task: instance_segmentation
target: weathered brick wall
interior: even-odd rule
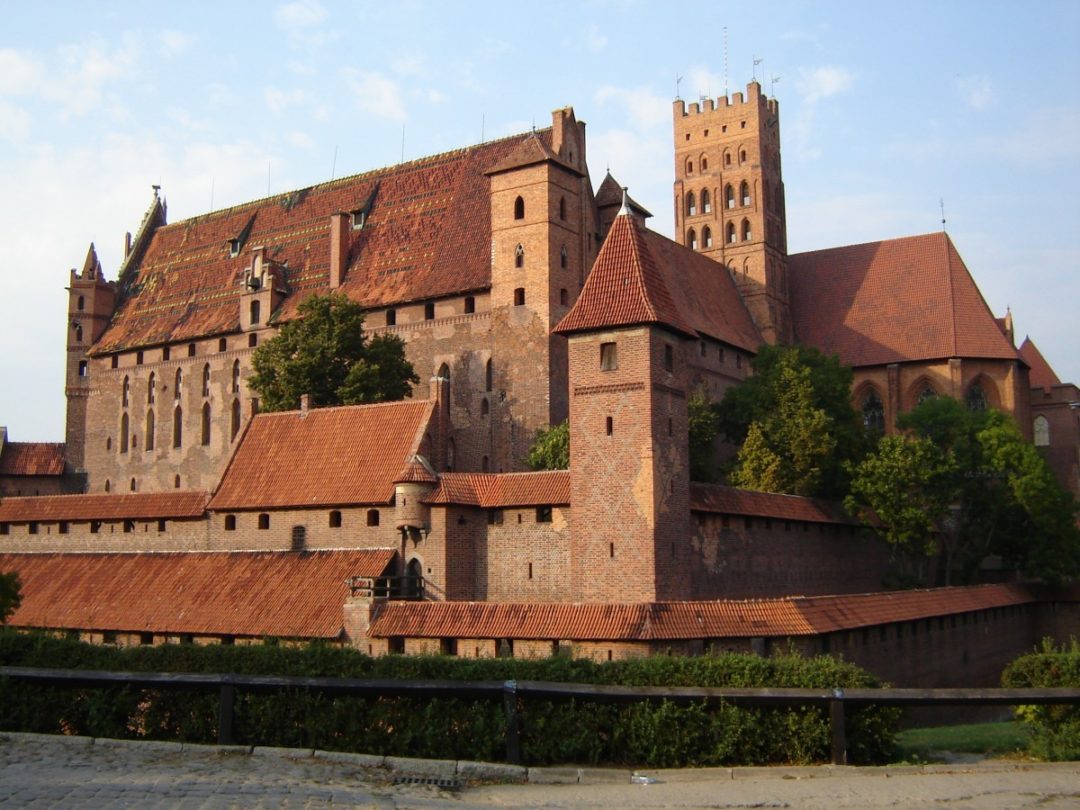
[[[191,551],[208,549],[208,524],[202,519],[178,519],[89,522],[79,521],[67,522],[67,533],[61,533],[61,525],[56,522],[37,524],[37,533],[31,535],[29,523],[9,524],[6,528],[7,534],[0,533],[0,551],[15,553],[74,552]]]
[[[294,527],[303,527],[304,550],[336,549],[401,548],[400,533],[395,527],[395,509],[385,505],[367,505],[333,510],[328,508],[312,509],[284,509],[211,513],[208,520],[207,547],[213,550],[287,550],[293,547]],[[330,526],[331,511],[338,511],[341,516],[341,527]],[[368,525],[368,512],[378,512],[378,525]],[[226,530],[226,521],[231,516],[235,518],[235,530]],[[262,514],[267,515],[267,528],[261,530],[259,519]]]
[[[756,598],[789,595],[816,595],[880,591],[890,565],[887,544],[852,525],[807,522],[694,512],[693,561],[689,569],[694,599]]]
[[[69,479],[58,476],[10,476],[0,475],[0,497],[13,496],[39,496],[65,494],[71,492],[71,483]]]
[[[1061,385],[1049,389],[1033,388],[1030,393],[1030,411],[1033,422],[1040,415],[1047,420],[1049,445],[1037,445],[1037,449],[1050,466],[1060,483],[1080,499],[1080,410],[1070,407],[1069,403],[1080,401],[1080,392],[1075,385]]]
[[[496,602],[534,602],[571,601],[575,598],[569,586],[570,534],[567,508],[555,507],[551,509],[551,522],[538,522],[536,507],[501,509],[501,523],[486,526],[486,536],[476,555],[477,581],[483,583],[475,598]]]

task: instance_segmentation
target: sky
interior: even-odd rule
[[[588,162],[595,189],[608,169],[654,215],[650,227],[672,236],[672,102],[739,91],[755,76],[779,101],[790,252],[927,233],[946,227],[995,315],[1013,312],[1018,342],[1030,334],[1062,379],[1080,382],[1080,344],[1075,323],[1080,297],[1080,2],[1045,0],[1031,13],[1010,2],[770,2],[603,0],[547,3],[293,0],[285,2],[91,3],[0,0],[0,390],[0,421],[13,441],[61,441],[64,433],[64,357],[68,274],[94,242],[108,279],[115,279],[127,231],[135,232],[159,184],[172,222],[226,206],[551,124],[551,111],[570,104],[587,124]]]

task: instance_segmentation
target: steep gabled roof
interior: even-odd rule
[[[488,176],[542,163],[548,162],[578,176],[584,176],[580,170],[566,162],[560,157],[534,132],[523,141],[505,158],[485,172]]]
[[[692,639],[807,636],[876,625],[1034,602],[1038,597],[1020,585],[988,585],[899,592],[813,597],[685,602],[584,604],[580,603],[478,603],[474,602],[390,603],[380,606],[369,630],[373,637],[405,636],[422,637],[497,638],[639,642]]]
[[[859,524],[859,521],[847,515],[839,502],[791,495],[761,492],[714,484],[690,483],[690,506],[693,511],[822,523]]]
[[[1001,330],[949,237],[944,232],[795,254],[789,257],[789,288],[796,335],[799,342],[839,356],[842,362],[858,367],[912,361],[960,357],[1016,360],[1018,353]]]
[[[253,247],[261,247],[290,294],[273,317],[278,320],[294,318],[298,304],[310,294],[329,291],[330,215],[368,208],[362,228],[348,230],[346,272],[340,291],[367,308],[458,294],[490,287],[490,183],[484,172],[504,160],[526,139],[547,148],[552,132],[548,129],[527,135],[519,135],[285,193],[167,225],[159,225],[157,197],[146,222],[150,223],[123,269],[121,300],[111,325],[92,349],[97,353],[239,331],[239,301],[245,269],[250,267]],[[229,241],[244,242],[238,256],[230,258]]]
[[[343,606],[349,595],[346,579],[353,576],[377,577],[384,574],[396,554],[392,549],[289,552],[103,553],[95,554],[0,554],[0,570],[19,572],[23,602],[9,621],[15,627],[263,637],[337,639],[343,630]]]
[[[581,331],[642,324],[660,324],[691,337],[705,335],[743,349],[755,352],[762,340],[727,271],[722,265],[649,230],[631,215],[620,214],[615,219],[578,300],[556,328],[557,333],[569,334]]]
[[[0,447],[0,475],[9,476],[57,476],[63,474],[65,467],[65,443],[4,442]]]
[[[1029,367],[1029,380],[1032,388],[1050,388],[1054,386],[1061,385],[1061,381],[1030,337],[1026,337],[1018,351],[1020,356]]]
[[[29,497],[11,497],[0,500],[0,520],[8,522],[46,522],[63,521],[166,519],[200,518],[204,515],[209,495],[199,491],[170,491],[157,493],[54,495]]]
[[[516,473],[443,473],[439,478],[439,485],[424,501],[430,504],[453,504],[470,505],[485,508],[544,505],[565,505],[570,503],[570,474],[568,470]]]
[[[409,400],[390,403],[259,414],[251,421],[209,505],[210,511],[389,503],[394,495],[396,477],[420,447],[432,415],[433,402]]]
[[[595,200],[598,208],[602,209],[621,206],[623,202],[623,188],[609,171],[600,185],[596,193]],[[632,211],[645,218],[652,217],[651,213],[627,194],[626,202]]]

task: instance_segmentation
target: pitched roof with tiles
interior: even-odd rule
[[[418,452],[433,413],[433,402],[425,400],[408,400],[400,402],[259,414],[252,419],[208,507],[212,511],[389,503],[395,492],[395,480],[409,459]]]
[[[612,175],[609,170],[597,190],[595,200],[597,207],[601,209],[621,206],[624,198],[624,189]],[[641,216],[648,218],[653,215],[633,198],[626,194],[626,201],[629,207]]]
[[[310,294],[329,291],[331,214],[368,209],[362,229],[347,231],[347,269],[340,291],[368,308],[482,290],[490,286],[490,183],[484,172],[507,158],[526,139],[548,147],[551,129],[527,135],[518,135],[270,197],[157,228],[154,216],[133,260],[126,263],[120,279],[121,300],[111,324],[92,349],[97,353],[239,331],[239,300],[252,255],[248,248],[261,246],[291,292],[273,317],[280,321],[294,317],[299,303]],[[243,237],[244,247],[236,257],[230,257],[229,241]]]
[[[350,593],[345,581],[352,576],[376,577],[384,574],[396,554],[392,549],[294,552],[239,552],[50,554],[0,554],[0,570],[19,572],[23,601],[8,623],[16,627],[268,637],[336,639],[343,630],[343,607]]]
[[[508,156],[487,170],[485,174],[492,175],[547,162],[555,165],[575,175],[583,176],[582,172],[565,161],[550,148],[538,134],[534,132],[518,144]]]
[[[439,485],[424,501],[430,504],[454,504],[469,505],[485,508],[544,505],[566,505],[570,503],[570,473],[566,470],[516,473],[443,473],[439,478]]]
[[[11,476],[57,476],[63,474],[65,467],[65,443],[4,442],[0,447],[0,475]]]
[[[633,216],[621,215],[616,217],[576,303],[558,325],[555,331],[565,334],[597,329],[644,324],[661,324],[691,337],[706,336],[749,351],[756,351],[762,340],[727,270],[716,262],[649,230]]]
[[[405,636],[418,637],[497,638],[642,642],[687,639],[807,636],[881,624],[1029,603],[1038,599],[1028,588],[1016,585],[991,585],[900,592],[818,597],[790,597],[773,599],[613,604],[549,603],[388,603],[380,606],[369,630],[373,637]]]
[[[438,476],[426,458],[415,453],[395,479],[395,483],[438,483]]]
[[[693,511],[772,518],[822,523],[856,524],[860,522],[846,514],[840,502],[784,494],[761,492],[713,484],[691,483],[690,502]]]
[[[1031,338],[1026,336],[1018,351],[1020,356],[1029,367],[1029,380],[1032,388],[1050,388],[1061,385],[1061,381]]]
[[[789,257],[789,291],[796,335],[800,342],[839,356],[841,361],[855,367],[956,357],[1016,360],[1018,353],[1002,331],[949,237],[944,232],[795,254]]]
[[[0,522],[38,522],[141,519],[170,519],[200,518],[204,515],[209,495],[200,491],[171,491],[156,493],[57,495],[28,497],[11,497],[0,499]]]

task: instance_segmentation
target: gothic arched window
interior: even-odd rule
[[[695,196],[693,192],[688,192],[686,199],[686,212],[688,216],[694,216],[697,212]]]
[[[1033,436],[1035,446],[1049,446],[1050,442],[1049,425],[1047,418],[1042,415],[1037,415],[1033,421]]]
[[[751,204],[750,187],[747,181],[742,181],[740,188],[740,197],[742,206],[748,206]]]
[[[709,226],[704,226],[702,233],[702,243],[705,248],[712,248],[712,237],[711,230]]]
[[[518,196],[515,201],[514,206],[514,219],[517,220],[524,219],[525,213],[525,204],[522,197]]]
[[[711,197],[708,189],[704,189],[701,193],[701,205],[703,213],[710,213],[712,209],[711,206]]]
[[[981,385],[976,382],[969,387],[966,394],[965,401],[968,408],[973,411],[985,411],[988,407],[988,403],[986,394]]]
[[[698,250],[698,244],[696,231],[693,229],[689,229],[687,236],[687,246],[692,250]]]
[[[724,190],[725,200],[725,204],[728,209],[731,209],[735,207],[735,195],[733,186],[729,184],[726,185]]]
[[[863,396],[860,407],[864,430],[869,434],[879,435],[883,433],[885,425],[883,404],[875,389],[871,389]]]

